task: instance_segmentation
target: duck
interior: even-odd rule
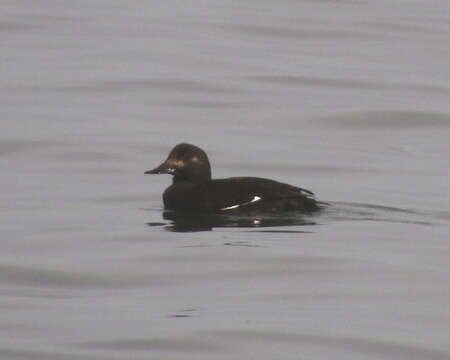
[[[322,206],[316,199],[312,191],[299,187],[269,179],[257,177],[232,177],[221,179],[212,179],[210,162],[205,151],[199,147],[188,143],[180,143],[171,150],[167,158],[162,164],[151,170],[145,171],[145,174],[169,174],[173,176],[172,183],[164,192],[162,196],[165,210],[181,212],[191,212],[230,214],[295,211],[312,212],[319,210]]]

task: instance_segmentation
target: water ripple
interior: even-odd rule
[[[383,39],[387,36],[366,31],[354,31],[335,29],[320,29],[302,28],[282,26],[249,25],[235,25],[231,26],[227,25],[220,26],[224,29],[237,32],[248,35],[262,37],[272,37],[290,40],[296,40],[301,41],[305,39],[312,39],[317,40],[321,39],[325,40],[340,39]]]
[[[171,282],[169,278],[164,279],[160,276],[154,277],[142,275],[130,276],[122,274],[112,275],[113,274],[100,275],[93,273],[84,273],[53,270],[28,266],[12,265],[8,265],[0,264],[0,282],[3,283],[28,285],[29,286],[35,286],[41,289],[44,287],[59,288],[73,288],[92,289],[133,287],[152,284],[167,284]]]
[[[329,348],[339,350],[345,350],[350,354],[356,352],[363,354],[386,358],[412,360],[418,359],[449,360],[450,353],[420,346],[404,344],[397,342],[386,340],[355,336],[324,335],[304,334],[292,334],[273,331],[244,330],[238,331],[217,331],[215,332],[218,337],[244,342],[248,342],[256,340],[261,341],[294,343],[300,345],[316,345],[322,348]]]
[[[214,344],[207,339],[199,340],[188,339],[184,337],[174,337],[176,336],[168,338],[143,338],[121,339],[102,341],[97,341],[81,342],[73,344],[77,347],[94,349],[111,350],[124,352],[147,351],[193,352],[217,352],[223,345]]]
[[[406,129],[423,128],[427,129],[432,128],[450,128],[450,115],[443,113],[423,112],[401,111],[369,111],[367,112],[360,112],[324,118],[319,121],[342,128],[363,129]]]
[[[342,79],[305,76],[297,75],[257,75],[246,77],[246,78],[252,81],[295,86],[312,86],[323,87],[342,88],[353,89],[376,90],[392,90],[405,92],[421,92],[443,94],[450,94],[450,88],[434,85],[408,84],[372,81],[366,80]]]
[[[39,90],[64,91],[70,91],[83,92],[87,91],[108,92],[139,91],[153,89],[161,91],[178,92],[185,92],[207,94],[215,93],[216,94],[232,94],[241,93],[242,90],[227,86],[223,86],[202,81],[184,79],[158,78],[150,79],[134,79],[112,80],[76,82],[60,84],[58,83],[49,83],[37,85],[14,84],[6,86],[3,90],[14,91],[35,91]]]

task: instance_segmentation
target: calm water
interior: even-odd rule
[[[3,0],[0,10],[0,214],[0,359],[40,360],[175,359],[450,359],[450,298],[450,5],[448,1],[210,1],[204,2]],[[161,194],[170,181],[168,176],[144,176],[142,172],[159,164],[174,144],[183,141],[194,143],[209,152],[215,177],[247,175],[272,178],[312,189],[320,199],[333,205],[323,213],[308,217],[296,214],[287,217],[214,220],[168,218],[163,216]]]

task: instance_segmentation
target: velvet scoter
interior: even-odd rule
[[[234,177],[222,179],[212,179],[210,163],[206,154],[201,148],[187,143],[181,143],[174,147],[165,161],[159,166],[152,170],[146,171],[145,174],[171,174],[174,182],[164,192],[163,196],[164,206],[166,210],[207,212],[232,214],[237,213],[295,211],[311,212],[320,209],[320,203],[316,201],[312,192],[302,188],[268,179],[255,177]]]

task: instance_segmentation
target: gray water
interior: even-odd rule
[[[0,358],[27,360],[142,359],[450,359],[450,158],[450,3],[446,1],[112,1],[2,0],[0,8],[0,232]],[[171,181],[168,176],[143,176],[144,171],[158,165],[178,142],[189,142],[204,148],[210,156],[214,177],[261,176],[305,187],[333,206],[317,215],[278,219],[251,219],[198,226],[163,218],[161,194]]]

